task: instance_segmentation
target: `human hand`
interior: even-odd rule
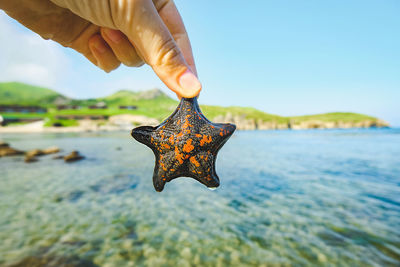
[[[116,68],[122,63],[128,66],[140,66],[146,63],[151,66],[160,79],[173,91],[180,97],[193,97],[199,94],[202,86],[196,77],[197,73],[188,37],[181,18],[172,0],[52,0],[0,0],[0,9],[5,10],[7,14],[46,39],[50,39],[79,52],[100,68],[108,72]]]

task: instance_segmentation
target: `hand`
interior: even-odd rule
[[[197,73],[188,37],[180,15],[172,0],[48,0],[0,0],[0,6],[7,14],[46,39],[50,39],[79,52],[100,68],[108,72],[116,68],[122,63],[126,65],[139,67],[145,63],[149,64],[161,80],[180,97],[193,97],[198,95],[201,89],[201,85],[197,78]]]

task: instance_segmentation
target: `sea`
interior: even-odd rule
[[[155,192],[152,182],[154,157],[150,149],[131,138],[129,132],[25,134],[1,134],[0,139],[19,149],[25,150],[58,146],[64,155],[76,149],[87,158],[70,164],[49,155],[40,157],[38,162],[25,164],[21,156],[0,158],[0,266],[106,266],[375,266],[400,266],[400,129],[351,129],[346,130],[252,131],[237,131],[219,152],[216,167],[221,183],[220,187],[212,191],[191,178],[178,178],[167,184],[163,192]]]

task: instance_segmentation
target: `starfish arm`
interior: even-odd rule
[[[134,128],[131,133],[131,136],[139,142],[144,144],[149,147],[153,149],[154,147],[151,140],[152,136],[153,131],[154,133],[155,127],[147,126],[142,126],[140,127]]]
[[[195,179],[206,186],[210,188],[215,188],[220,185],[219,178],[216,173],[215,168],[215,163],[216,157],[210,152],[201,152],[194,156],[190,157],[188,164],[189,176]]]
[[[156,157],[156,161],[153,174],[153,185],[156,191],[159,192],[163,191],[166,182],[167,181],[163,180],[163,171],[164,170],[160,169],[160,165],[158,157]]]
[[[216,152],[218,152],[221,148],[228,140],[233,134],[236,129],[236,125],[228,123],[225,123],[221,124],[221,131],[219,132],[219,136],[221,139],[221,140],[217,149]]]
[[[231,136],[236,129],[236,125],[235,124],[227,123],[223,123],[222,126],[224,130],[225,130],[227,135]]]
[[[175,158],[175,153],[171,152],[163,154],[156,154],[156,159],[154,171],[153,176],[153,184],[156,190],[156,191],[160,192],[164,189],[165,183],[171,181],[171,180],[180,176],[179,169],[177,166]]]
[[[213,123],[214,127],[215,127],[213,132],[216,136],[223,137],[219,139],[228,139],[233,133],[236,129],[236,125],[229,123]]]
[[[203,128],[201,132],[203,136],[203,140],[200,140],[200,146],[204,146],[204,150],[211,151],[216,155],[216,154],[232,135],[236,128],[237,127],[233,124],[227,123],[214,123],[210,125],[207,125]]]

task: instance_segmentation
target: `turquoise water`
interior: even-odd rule
[[[26,164],[21,157],[0,158],[0,266],[400,266],[400,130],[394,129],[375,130],[263,131],[237,132],[220,152],[216,166],[222,185],[214,192],[191,179],[178,179],[168,183],[162,193],[155,192],[152,185],[153,155],[148,148],[136,142],[126,133],[109,133],[0,135],[1,139],[20,149],[44,148],[55,144],[67,152],[77,148],[87,159],[69,165],[45,155],[36,163]]]

